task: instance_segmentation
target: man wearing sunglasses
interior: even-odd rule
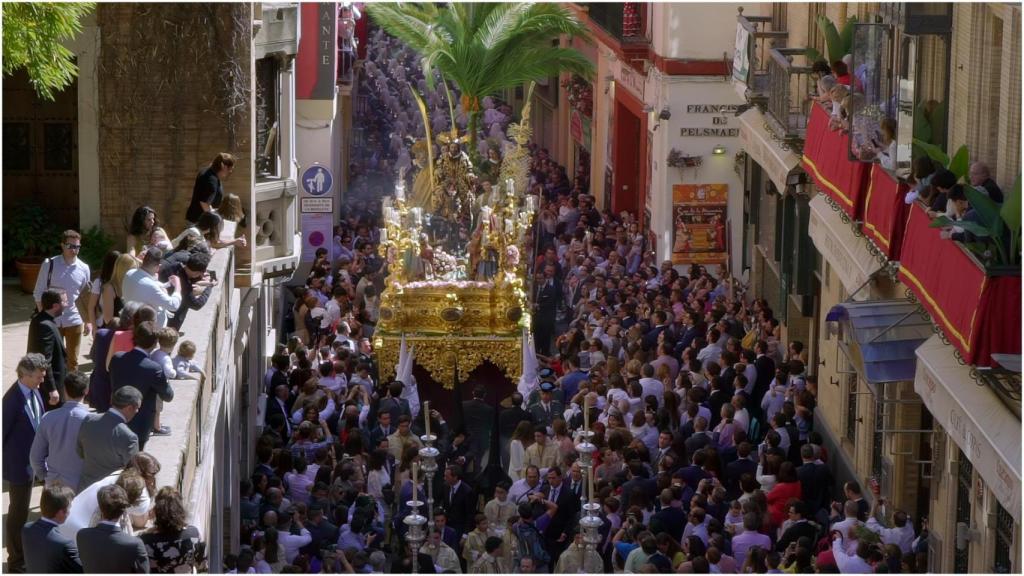
[[[57,289],[66,293],[67,301],[62,313],[55,320],[64,340],[67,354],[67,368],[69,372],[77,369],[81,341],[83,334],[87,336],[91,333],[93,319],[88,316],[90,311],[81,312],[76,304],[80,295],[89,288],[91,278],[89,266],[78,258],[82,241],[81,235],[76,230],[65,230],[61,242],[62,253],[44,261],[38,275],[33,295],[38,311],[42,311],[42,294],[49,289]]]

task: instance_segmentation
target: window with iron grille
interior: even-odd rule
[[[997,504],[996,521],[996,532],[994,573],[1010,573],[1012,569],[1012,561],[1011,552],[1013,547],[1014,525],[1013,517],[1004,509],[1002,505]]]
[[[846,427],[845,433],[846,439],[852,442],[856,442],[856,427],[858,415],[857,373],[849,373],[845,375],[846,380],[847,396]],[[848,370],[853,370],[853,366],[848,366]]]
[[[959,451],[958,459],[956,503],[956,522],[970,525],[971,519],[971,490],[973,483],[973,465],[961,451]],[[969,565],[969,545],[962,550],[954,546],[954,572],[961,574],[967,574]]]
[[[256,61],[256,170],[257,178],[273,178],[280,176],[280,139],[278,86],[279,82],[279,63],[275,57],[266,57]]]

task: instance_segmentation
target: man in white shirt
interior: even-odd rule
[[[312,540],[312,536],[308,530],[303,525],[300,517],[298,513],[295,509],[290,507],[285,516],[283,522],[279,522],[279,534],[278,539],[280,544],[284,547],[286,560],[290,565],[299,553],[299,549],[309,544]],[[293,522],[299,530],[299,534],[293,534],[290,529]]]
[[[720,340],[720,333],[717,328],[711,328],[708,333],[708,344],[698,352],[697,359],[701,361],[703,366],[712,363],[718,363],[720,357],[722,352],[722,348],[719,344]]]
[[[525,473],[524,477],[514,482],[509,490],[508,501],[518,505],[519,504],[526,501],[526,497],[530,494],[539,492],[541,488],[540,477],[540,469],[536,466],[528,466]]]
[[[841,573],[846,574],[869,574],[874,573],[874,568],[866,559],[870,552],[870,544],[865,541],[853,541],[852,546],[856,551],[856,553],[850,553],[845,549],[851,544],[844,544],[844,538],[839,534],[833,534],[832,551],[837,565]]]
[[[843,507],[844,514],[845,516],[843,520],[833,523],[829,531],[839,531],[842,536],[841,542],[845,542],[847,547],[844,551],[851,553],[855,550],[857,543],[856,539],[850,539],[850,533],[852,529],[861,524],[857,517],[858,509],[856,502],[847,499]],[[838,509],[838,502],[832,506]]]
[[[157,310],[156,324],[160,329],[167,326],[169,315],[179,308],[181,301],[181,289],[180,280],[176,275],[172,275],[167,284],[161,283],[157,278],[163,253],[159,248],[152,247],[145,251],[141,267],[130,271],[125,275],[122,292],[124,301],[134,301],[149,305]]]
[[[37,310],[42,311],[41,299],[43,292],[50,288],[63,290],[67,296],[67,303],[59,317],[55,321],[64,339],[69,373],[77,369],[81,339],[83,335],[88,336],[91,332],[94,320],[89,309],[81,313],[75,304],[82,292],[89,290],[91,278],[89,266],[77,257],[81,248],[81,235],[75,230],[65,230],[62,237],[61,255],[48,258],[39,270],[33,294]]]
[[[643,376],[639,381],[642,388],[642,400],[651,395],[655,396],[658,401],[659,408],[663,407],[664,401],[664,384],[659,380],[654,378],[655,368],[652,363],[648,363],[643,366],[642,371]]]
[[[885,498],[878,498],[873,502],[869,518],[866,524],[867,528],[878,534],[883,544],[893,544],[899,547],[903,554],[911,553],[915,537],[915,531],[913,525],[905,511],[897,510],[893,513],[893,527],[889,528],[884,526],[877,518],[878,506],[885,504]]]

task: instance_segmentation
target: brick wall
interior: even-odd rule
[[[251,21],[250,4],[100,4],[96,7],[101,49],[97,68],[99,137],[101,225],[118,239],[125,238],[125,225],[138,205],[152,206],[171,237],[182,229],[196,174],[219,152],[230,152],[237,158],[234,173],[225,183],[225,193],[235,193],[247,207],[251,196]]]

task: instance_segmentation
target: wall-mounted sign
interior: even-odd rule
[[[691,114],[734,114],[739,110],[739,106],[727,104],[722,105],[716,104],[691,104],[686,106],[686,113]]]
[[[314,196],[321,196],[330,192],[333,186],[333,175],[327,167],[321,165],[315,164],[306,169],[303,173],[301,185],[306,193]]]
[[[333,214],[333,198],[329,197],[317,198],[319,197],[304,197],[300,199],[300,211],[303,213],[320,213]]]
[[[713,137],[726,138],[739,136],[739,128],[697,127],[682,127],[679,134],[683,137]]]
[[[636,96],[642,101],[644,101],[645,91],[645,76],[641,75],[629,65],[621,62],[616,69],[617,73],[615,78],[617,82],[626,87]]]
[[[728,204],[728,184],[680,184],[673,186],[673,227],[672,260],[673,264],[724,264],[728,257],[726,224]]]
[[[324,100],[333,101],[336,87],[337,21],[337,6],[335,2],[301,4],[301,37],[298,54],[296,58],[296,100]]]

